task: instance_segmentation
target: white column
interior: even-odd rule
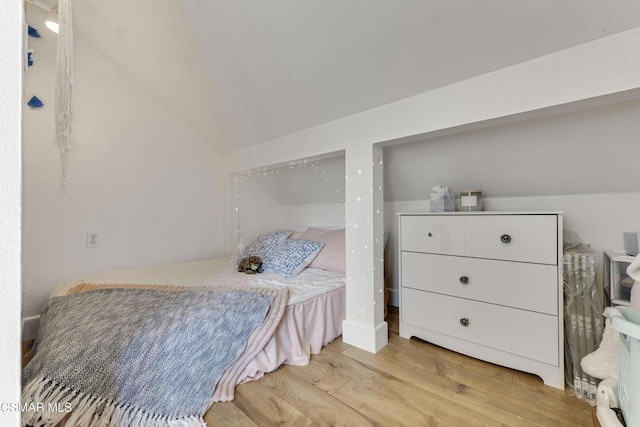
[[[383,254],[384,250],[383,195],[383,167],[382,163],[383,153],[382,148],[368,144],[362,144],[347,148],[345,160],[346,182],[345,199],[346,251],[347,282],[346,319],[343,323],[343,338],[344,342],[374,353],[386,345],[388,341],[388,327],[384,319],[383,308],[384,265]]]
[[[16,404],[20,402],[21,383],[20,378],[21,345],[20,334],[21,293],[21,131],[23,38],[23,3],[15,1],[4,4],[0,19],[0,97],[0,170],[0,260],[0,324],[2,328],[0,335],[0,404]],[[0,426],[20,426],[20,412],[0,410]]]

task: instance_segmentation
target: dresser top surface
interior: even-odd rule
[[[398,212],[397,216],[439,216],[480,215],[562,215],[563,211],[454,211],[452,212]]]

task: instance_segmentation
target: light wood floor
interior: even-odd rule
[[[376,425],[381,426],[565,426],[570,427],[599,426],[593,408],[565,392],[543,385],[539,377],[473,359],[416,339],[407,340],[398,336],[398,309],[391,308],[387,321],[389,325],[389,344],[375,355],[343,343],[340,338],[327,346],[317,355],[312,356],[311,363],[306,367],[283,366],[259,380],[237,386],[234,401],[214,404],[204,417],[209,426],[305,426],[309,425],[364,426]],[[26,355],[27,343],[23,343],[23,351]]]
[[[392,309],[387,319],[390,331],[389,344],[375,355],[348,345],[337,339],[312,358],[310,365],[305,367],[283,366],[259,380],[237,386],[234,401],[214,404],[204,417],[210,426],[340,425],[345,426],[535,426],[599,426],[592,407],[565,392],[544,385],[538,377],[469,358],[416,339],[407,340],[398,336],[398,311]]]

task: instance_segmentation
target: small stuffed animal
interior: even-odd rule
[[[240,259],[238,265],[238,272],[243,272],[247,274],[253,274],[262,273],[263,269],[262,265],[263,263],[261,258],[257,256],[250,256]]]

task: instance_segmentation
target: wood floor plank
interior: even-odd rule
[[[284,366],[260,380],[237,386],[235,401],[214,404],[205,415],[205,420],[212,426],[274,426],[360,425],[473,426],[540,426],[599,427],[595,409],[566,392],[545,386],[537,376],[486,363],[416,339],[409,340],[399,337],[392,329],[398,315],[392,308],[387,320],[390,324],[389,345],[375,355],[358,349],[337,339],[311,358],[311,363],[305,367]],[[28,357],[24,342],[25,362]]]
[[[353,346],[347,344],[342,341],[342,336],[340,336],[323,348],[323,350],[329,350],[334,351],[340,353],[345,350]]]
[[[246,427],[257,427],[256,423],[252,421],[249,417],[232,402],[221,402],[214,404],[216,410],[209,410],[204,417],[205,422],[210,426]]]
[[[546,400],[550,400],[558,405],[551,405],[549,409],[552,411],[562,411],[569,407],[573,413],[580,412],[589,412],[594,422],[594,426],[599,427],[599,423],[595,421],[596,417],[596,407],[589,406],[587,402],[582,401],[567,391],[563,390],[559,390],[552,387],[545,386],[541,379],[535,375],[523,372],[514,371],[514,380],[511,390],[517,390],[519,394],[529,395],[529,391],[544,396]],[[580,417],[586,419],[589,416]]]
[[[364,386],[353,381],[350,381],[337,391],[334,396],[359,412],[374,418],[377,422],[384,426],[404,426],[408,427],[423,426],[440,426],[442,424],[436,420],[420,412],[407,407],[398,403],[398,402],[386,397],[370,388]]]
[[[538,412],[543,408],[544,416],[555,420],[557,425],[589,425],[586,420],[590,419],[591,408],[583,402],[577,401],[562,390],[555,389],[544,385],[540,379],[534,376],[537,380],[537,387],[529,389],[515,387],[507,381],[491,381],[485,376],[475,374],[476,369],[465,372],[464,367],[454,365],[448,369],[443,369],[442,366],[447,364],[449,358],[447,354],[445,357],[441,357],[439,362],[441,374],[474,389],[483,391],[499,400],[512,405],[514,409],[520,407],[521,412],[523,407],[531,412]],[[478,364],[483,365],[492,372],[496,370],[509,371],[515,374],[517,371],[466,357],[438,347],[439,351],[452,353],[467,360],[472,360]],[[421,352],[416,353],[417,357],[413,359],[406,357],[408,352],[406,350],[401,353],[401,360],[405,363],[411,364],[420,369],[426,369],[426,365],[419,363]],[[572,411],[564,411],[567,402],[573,406]]]
[[[514,371],[513,387],[519,389],[531,391],[562,402],[571,403],[575,403],[576,397],[572,395],[567,391],[545,386],[541,379],[536,375],[518,371]]]
[[[303,370],[307,367],[293,367],[287,372],[278,370],[263,377],[260,381],[270,391],[297,408],[309,418],[319,425],[344,426],[368,426],[377,424],[376,420],[356,411],[331,395],[322,391],[294,373],[296,369]]]
[[[532,409],[526,405],[516,405],[497,398],[483,390],[479,390],[438,375],[418,370],[414,367],[385,356],[380,353],[375,355],[356,348],[346,350],[343,354],[360,361],[373,368],[379,369],[407,382],[411,382],[423,389],[443,396],[468,408],[505,424],[512,425],[540,424],[548,426],[564,426],[571,425],[574,421],[563,414],[549,414],[545,412],[545,408]],[[562,417],[563,421],[557,420]]]
[[[337,370],[315,362],[315,360],[318,355],[314,355],[311,360],[311,363],[302,369],[294,366],[284,366],[280,368],[285,372],[291,371],[298,376],[323,391],[330,394],[334,393],[348,382],[349,378],[343,375]],[[331,354],[332,352],[323,352]]]
[[[261,381],[242,384],[237,386],[233,403],[242,412],[251,420],[256,424],[260,426],[292,426],[299,427],[317,425],[299,410],[288,402],[272,392],[263,385]],[[215,403],[209,411],[218,412]]]
[[[422,353],[424,358],[432,359],[438,361],[443,361],[463,367],[467,370],[471,370],[491,376],[499,377],[506,382],[511,382],[514,371],[498,365],[494,365],[447,349],[416,338],[408,339],[402,338],[395,334],[389,336],[389,343],[404,351],[415,353]]]
[[[514,371],[510,369],[468,357],[434,345],[413,339],[409,340],[402,338],[393,338],[380,352],[396,360],[411,364],[421,369],[457,380],[463,378],[467,380],[473,380],[483,383],[487,381],[500,386],[512,383]]]
[[[23,341],[22,344],[22,369],[26,366],[30,359],[30,354],[31,348],[34,342],[33,338],[32,340]]]
[[[534,410],[544,407],[549,414],[556,414],[557,421],[575,423],[582,423],[591,417],[592,408],[588,404],[579,401],[564,391],[546,386],[539,377],[467,357],[463,355],[417,340],[406,340],[402,338],[394,338],[380,353],[416,367],[422,371],[436,372],[455,381],[480,390],[484,390],[495,397],[517,405],[525,405]],[[573,405],[573,410],[567,413],[563,411],[567,404]],[[409,345],[398,345],[400,341],[409,341]],[[514,386],[515,378],[520,382]],[[525,378],[527,382],[526,386],[522,385]],[[469,362],[464,364],[460,361]]]
[[[327,370],[333,370],[370,389],[382,396],[399,404],[419,412],[443,425],[488,426],[496,426],[500,424],[491,418],[471,410],[439,395],[420,388],[409,382],[403,381],[395,377],[362,364],[356,360],[327,352],[314,356],[311,364],[325,366]]]
[[[387,306],[388,311],[388,315],[385,319],[388,325],[388,331],[392,333],[399,334],[399,308],[391,306]]]
[[[601,427],[601,426],[597,418],[597,408],[594,407],[592,411],[592,415],[593,425],[595,427]]]

